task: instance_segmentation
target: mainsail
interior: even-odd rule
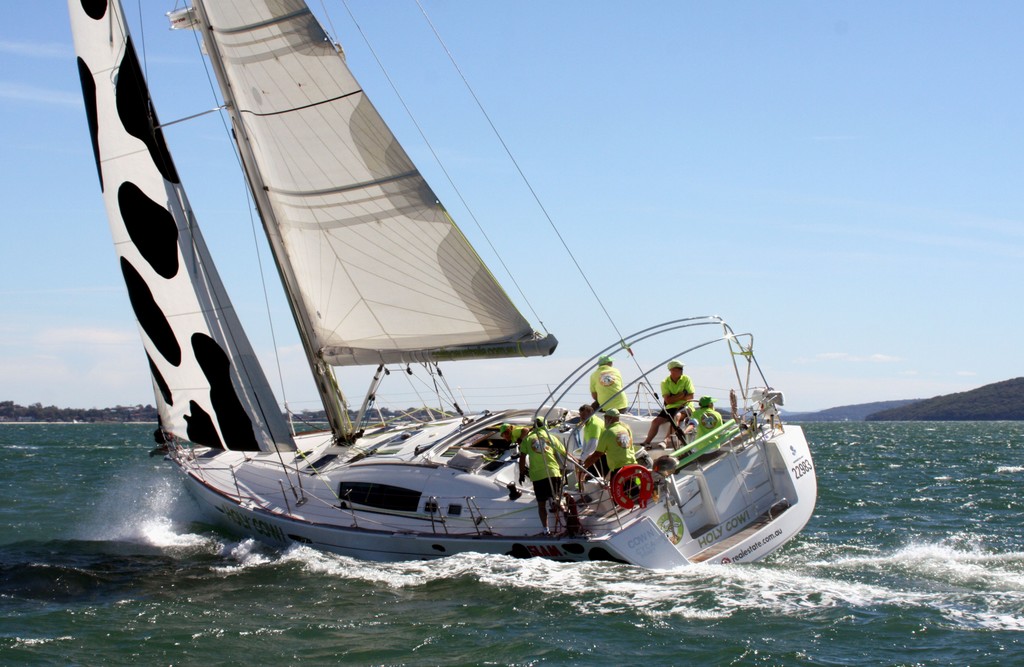
[[[179,437],[214,448],[269,451],[295,448],[289,429],[211,261],[164,141],[119,3],[102,0],[69,0],[69,10],[92,143],[118,259],[148,356],[162,427]]]
[[[244,163],[300,327],[306,330],[308,354],[332,365],[391,363],[491,356],[550,355],[558,341],[536,333],[520,314],[452,220],[353,77],[340,53],[302,0],[196,1],[194,9],[232,117]]]

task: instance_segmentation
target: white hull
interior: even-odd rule
[[[172,455],[190,491],[212,523],[282,548],[297,543],[357,558],[384,561],[436,558],[463,552],[473,552],[570,561],[611,560],[662,570],[695,562],[746,562],[764,558],[794,537],[810,519],[816,497],[815,473],[803,434],[799,427],[763,428],[761,438],[741,436],[722,447],[712,461],[696,462],[665,479],[655,475],[658,494],[645,508],[622,509],[592,483],[585,489],[592,503],[579,494],[579,518],[585,532],[575,537],[557,529],[554,536],[543,536],[528,481],[520,499],[510,499],[506,486],[516,478],[515,463],[496,460],[486,467],[471,458],[469,447],[514,413],[483,416],[463,427],[455,421],[415,429],[401,447],[390,453],[386,445],[357,462],[332,461],[311,475],[312,465],[336,452],[323,434],[298,438],[306,459],[285,455],[176,449]],[[421,491],[413,509],[395,510],[345,504],[338,496],[339,484],[349,479]],[[404,436],[401,431],[388,431],[359,441],[365,447]],[[442,483],[449,489],[447,498],[432,494],[433,485]],[[440,443],[423,450],[420,439]],[[469,489],[456,497],[450,488]]]
[[[642,369],[634,346],[666,334],[681,357],[692,352],[697,359],[711,343],[725,344],[738,387],[729,390],[731,420],[705,411],[700,430],[716,429],[686,446],[655,452],[654,472],[635,466],[610,485],[590,480],[577,489],[577,463],[547,460],[566,476],[563,521],[542,527],[531,484],[521,485],[515,449],[499,435],[499,423],[552,428],[574,452],[582,447],[570,413],[561,409],[509,412],[375,431],[352,442],[390,364],[440,373],[439,362],[552,354],[558,341],[533,330],[462,235],[358,85],[337,48],[302,3],[193,0],[191,9],[173,14],[174,24],[199,29],[223,95],[240,155],[332,433],[292,435],[212,262],[162,135],[119,3],[68,1],[89,130],[119,261],[146,350],[161,423],[187,487],[214,522],[281,546],[298,543],[361,558],[384,560],[433,558],[468,551],[571,560],[616,560],[652,568],[669,568],[692,562],[729,562],[762,559],[797,534],[811,516],[817,492],[814,471],[802,430],[778,423],[782,394],[769,386],[753,360],[753,335],[736,333],[718,316],[687,317],[646,328],[607,346],[556,387],[543,405],[602,395],[600,410],[647,396],[668,400],[657,384],[670,358]],[[332,365],[375,365],[379,370],[354,421],[333,376]],[[638,373],[629,383],[610,369],[588,378],[609,354],[626,348]],[[635,436],[648,433],[651,418],[623,417]],[[695,344],[683,335],[708,328],[715,337]],[[689,386],[673,404],[695,398]],[[724,386],[707,376],[708,388]]]

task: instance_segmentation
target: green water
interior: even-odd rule
[[[805,532],[766,562],[737,566],[700,566],[659,574],[610,563],[567,564],[468,554],[430,562],[377,564],[324,554],[300,547],[281,552],[194,524],[197,514],[164,461],[148,456],[151,426],[0,425],[0,665],[260,665],[265,664],[440,665],[684,665],[1024,665],[1024,564],[1021,520],[1024,515],[1024,423],[851,423],[806,425],[819,476],[819,505]]]

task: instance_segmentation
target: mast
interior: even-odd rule
[[[233,134],[253,197],[278,270],[306,357],[335,439],[339,441],[350,441],[354,434],[345,399],[338,384],[332,367],[324,361],[311,337],[313,326],[307,311],[298,300],[299,289],[290,259],[286,251],[274,210],[267,194],[268,190],[250,145],[248,133],[238,109],[216,39],[203,40],[223,96],[227,110],[232,120]],[[193,5],[204,33],[213,30],[204,5],[204,0],[193,0]]]

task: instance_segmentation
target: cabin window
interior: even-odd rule
[[[348,506],[349,503],[389,510],[415,512],[419,505],[421,492],[400,487],[369,482],[341,482],[339,490],[339,495],[343,506]]]
[[[337,454],[327,454],[322,456],[315,461],[309,464],[310,471],[307,471],[311,474],[317,472],[322,468],[326,467],[330,463],[335,460],[338,456]]]

